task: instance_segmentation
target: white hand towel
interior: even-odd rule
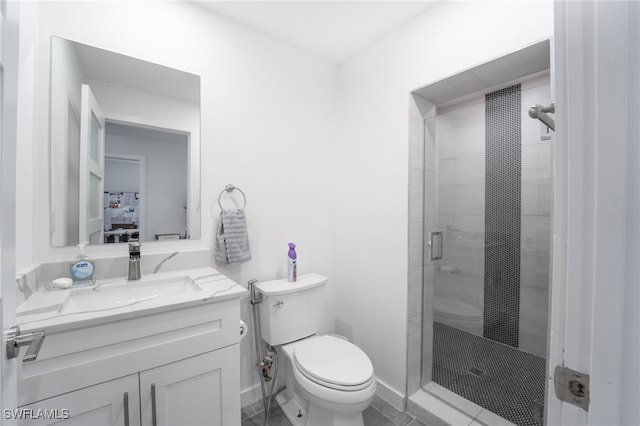
[[[243,209],[223,209],[216,229],[216,234],[214,250],[214,257],[216,261],[229,264],[236,264],[243,263],[251,259],[251,255],[246,226],[246,217]]]

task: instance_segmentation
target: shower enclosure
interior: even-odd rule
[[[451,392],[490,412],[518,425],[541,425],[543,420],[547,339],[552,186],[551,165],[551,130],[543,123],[528,116],[531,105],[548,104],[551,98],[548,42],[542,42],[414,92],[423,120],[423,139],[424,179],[422,183],[423,222],[421,335],[410,334],[409,371],[416,371],[411,362],[420,362],[420,379],[409,377],[409,395],[418,388],[425,391],[436,389],[440,396]],[[421,354],[411,353],[411,341],[421,340]],[[419,232],[419,227],[412,225],[410,232]],[[410,295],[417,284],[410,282]]]

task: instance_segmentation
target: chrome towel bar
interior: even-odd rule
[[[231,184],[227,184],[224,189],[219,195],[218,198],[218,203],[220,207],[221,211],[223,209],[221,203],[221,199],[222,195],[226,192],[229,193],[235,190],[237,190],[242,196],[244,201],[243,206],[243,210],[246,206],[247,201],[245,193],[239,188]]]

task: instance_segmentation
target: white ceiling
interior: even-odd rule
[[[194,1],[208,9],[242,24],[246,25],[332,61],[339,63],[349,58],[375,41],[419,15],[433,5],[437,1],[343,1],[333,0],[253,1],[228,1],[198,0]]]

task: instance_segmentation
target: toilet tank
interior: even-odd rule
[[[262,337],[266,342],[273,346],[287,343],[307,337],[318,332],[322,318],[324,308],[324,298],[323,291],[327,278],[317,274],[306,274],[298,276],[297,282],[289,282],[285,279],[269,281],[256,284],[256,288],[262,295],[262,301],[260,305],[260,314]]]

